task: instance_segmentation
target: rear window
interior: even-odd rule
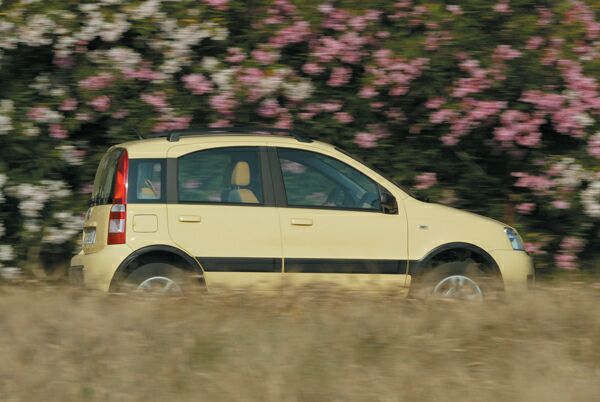
[[[165,203],[165,159],[131,159],[129,167],[128,202],[133,203]]]
[[[119,148],[113,148],[106,153],[99,164],[94,182],[94,188],[92,194],[92,200],[95,205],[104,205],[112,202],[113,191],[115,172],[117,168],[118,161],[124,149]]]

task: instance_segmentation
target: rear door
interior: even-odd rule
[[[269,286],[281,279],[282,263],[282,252],[279,219],[274,203],[271,181],[266,167],[267,157],[264,147],[255,144],[244,146],[226,146],[198,149],[198,145],[185,145],[172,148],[169,153],[170,165],[176,169],[169,182],[171,186],[175,185],[175,193],[168,202],[168,218],[170,235],[174,242],[199,260],[205,272],[205,279],[209,290],[223,287],[236,288],[250,286]]]
[[[87,211],[83,225],[84,229],[83,250],[85,254],[89,254],[97,252],[103,249],[107,244],[108,228],[109,216],[113,201],[113,190],[115,182],[115,175],[119,159],[125,150],[122,148],[113,147],[108,150],[101,160],[96,173],[92,195],[92,205]]]
[[[407,229],[404,211],[385,211],[380,202],[380,193],[386,190],[371,178],[357,169],[331,155],[316,151],[279,147],[273,153],[276,166],[272,168],[274,177],[281,182],[280,191],[285,199],[285,207],[279,208],[283,246],[285,277],[299,283],[312,282],[330,282],[347,287],[364,290],[390,285],[398,291],[405,285],[407,265]]]

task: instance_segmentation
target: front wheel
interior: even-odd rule
[[[418,281],[416,294],[420,299],[439,300],[451,300],[482,301],[485,297],[486,299],[496,293],[495,279],[483,271],[481,265],[476,263],[454,262],[450,262],[437,266],[428,272]]]

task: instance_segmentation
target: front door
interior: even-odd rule
[[[270,183],[262,167],[266,160],[266,153],[259,146],[227,147],[198,150],[177,156],[177,197],[167,205],[170,236],[175,243],[198,259],[204,270],[206,283],[209,291],[223,287],[238,288],[250,286],[270,286],[281,278],[282,264],[282,250],[278,215],[271,196]],[[175,154],[182,154],[181,149],[176,149]]]
[[[272,159],[276,159],[280,169],[272,175],[282,183],[286,206],[278,209],[282,234],[285,278],[297,283],[316,282],[329,282],[356,289],[372,289],[390,285],[400,292],[405,284],[407,261],[407,228],[403,209],[388,214],[381,206],[380,192],[385,190],[371,178],[348,164],[330,155],[306,150],[287,148],[277,148],[276,152],[271,151]]]

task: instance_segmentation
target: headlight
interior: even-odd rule
[[[521,238],[515,230],[511,228],[505,227],[504,230],[513,249],[513,250],[517,250],[524,251],[524,246],[523,242]]]

